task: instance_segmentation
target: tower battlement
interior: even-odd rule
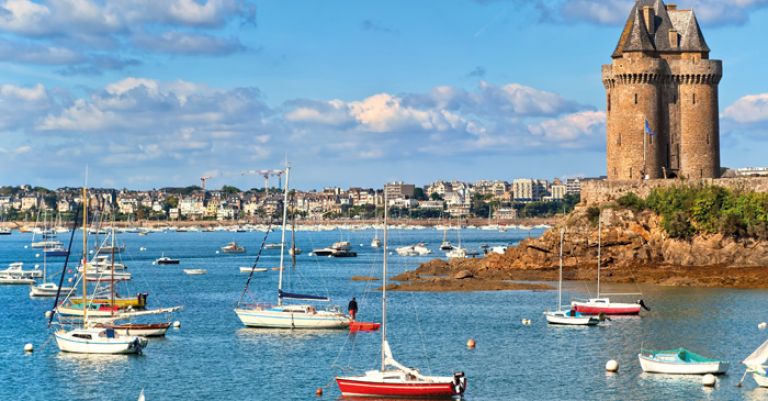
[[[612,57],[612,64],[602,65],[602,81],[606,91],[607,106],[607,175],[610,180],[650,179],[675,177],[696,178],[717,178],[720,172],[718,100],[718,85],[722,76],[722,61],[709,59],[710,50],[705,41],[693,10],[679,10],[674,4],[667,5],[661,0],[637,0],[630,13]]]

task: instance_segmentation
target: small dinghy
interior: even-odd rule
[[[267,268],[261,268],[245,266],[241,266],[239,269],[241,273],[250,273],[251,271],[256,272],[264,272],[268,270]]]
[[[352,321],[349,326],[350,332],[367,331],[375,331],[380,329],[380,323],[372,322],[362,322]]]
[[[205,269],[183,269],[183,272],[188,275],[203,275],[207,274],[207,270]]]
[[[683,348],[676,348],[678,349],[654,351],[648,350],[642,351],[638,356],[643,371],[647,373],[657,373],[687,375],[725,374],[729,366],[728,362],[708,358]]]

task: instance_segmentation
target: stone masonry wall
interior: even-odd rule
[[[581,205],[586,207],[594,206],[613,201],[629,193],[634,193],[643,198],[647,197],[654,188],[677,186],[719,186],[734,190],[741,190],[759,192],[768,192],[768,177],[744,178],[732,178],[685,180],[670,179],[666,180],[612,180],[586,181],[582,183],[581,192]]]

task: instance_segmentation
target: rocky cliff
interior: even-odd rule
[[[600,212],[602,277],[607,282],[643,282],[676,286],[689,286],[767,288],[768,242],[751,239],[737,240],[720,234],[695,236],[689,241],[669,238],[660,224],[660,217],[650,211],[636,212],[605,205]],[[565,279],[594,280],[597,266],[598,240],[597,214],[591,215],[587,207],[580,207],[538,238],[522,240],[517,246],[508,248],[505,254],[490,254],[483,258],[446,261],[435,260],[394,279],[415,281],[422,277],[443,276],[450,277],[464,270],[471,272],[474,279],[555,280],[558,274],[560,231],[564,229],[564,245],[563,250]]]

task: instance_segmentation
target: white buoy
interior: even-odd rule
[[[34,267],[34,269],[39,269],[40,265],[39,264],[35,264]]]
[[[89,254],[93,254],[93,250],[91,250],[90,249]]]
[[[467,348],[472,349],[474,349],[476,347],[476,343],[474,339],[470,338],[467,342]]]
[[[611,372],[617,372],[619,369],[619,365],[617,361],[615,360],[610,360],[606,363],[605,367],[606,371]]]
[[[529,319],[522,319],[522,324],[527,326],[531,325],[531,320]]]
[[[28,245],[25,245],[24,248],[27,249],[28,247]]]
[[[32,343],[28,343],[24,345],[24,351],[28,353],[30,353],[34,351],[34,347]]]
[[[52,314],[52,311],[46,311],[44,314],[44,315],[46,318],[50,318]]]
[[[68,278],[68,283],[72,283],[73,282],[73,278],[69,277],[71,278]]]
[[[37,252],[35,255],[36,258],[39,258],[40,256],[39,252],[38,254]]]
[[[218,254],[219,254],[219,253],[218,249],[215,253]]]
[[[174,321],[173,323],[173,327],[178,329],[179,327],[180,329],[181,325],[180,321]]]
[[[702,385],[706,387],[713,387],[715,386],[717,381],[716,377],[712,374],[707,374],[703,376],[702,381]]]
[[[765,327],[768,327],[768,323],[764,322],[762,322],[758,324],[758,328],[759,330],[763,330],[767,328]]]

